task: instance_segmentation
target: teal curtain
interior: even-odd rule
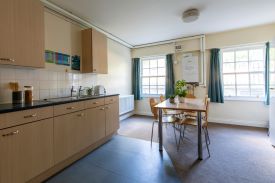
[[[166,76],[165,93],[165,97],[168,98],[169,98],[170,95],[174,95],[174,87],[175,83],[174,78],[173,61],[173,56],[172,54],[168,54],[167,56],[166,54]]]
[[[141,89],[140,72],[140,58],[133,58],[133,70],[132,74],[133,72],[132,81],[132,91],[134,95],[134,99],[136,100],[140,100],[142,99],[141,94]]]
[[[270,85],[270,69],[269,71],[270,65],[270,44],[268,41],[266,44],[266,48],[265,63],[265,104],[268,105],[270,104],[270,89],[269,91]]]
[[[211,49],[210,68],[209,79],[208,94],[211,100],[211,102],[222,103],[224,103],[223,87],[222,83],[221,68],[221,62],[220,49],[214,48],[215,49]]]

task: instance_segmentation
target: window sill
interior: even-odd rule
[[[264,98],[257,98],[243,97],[224,97],[224,100],[227,101],[240,101],[255,102],[264,102]]]
[[[160,94],[158,95],[142,95],[142,98],[158,98],[162,95]]]

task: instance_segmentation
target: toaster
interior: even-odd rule
[[[102,95],[106,94],[106,91],[104,86],[100,85],[96,85],[94,88],[94,95]]]

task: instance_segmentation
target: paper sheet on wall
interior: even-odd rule
[[[182,79],[183,79],[187,82],[199,82],[199,69],[198,60],[198,56],[192,56],[192,54],[186,54],[188,55],[184,55],[181,62],[182,72]]]

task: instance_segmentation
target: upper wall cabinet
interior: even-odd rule
[[[36,0],[0,0],[0,54],[0,64],[13,65],[31,67],[40,68],[45,66],[44,63],[44,10],[43,6],[40,1]]]
[[[87,29],[82,31],[82,51],[81,72],[84,73],[93,73],[106,74],[108,73],[107,56],[107,37],[103,34],[93,29]]]

